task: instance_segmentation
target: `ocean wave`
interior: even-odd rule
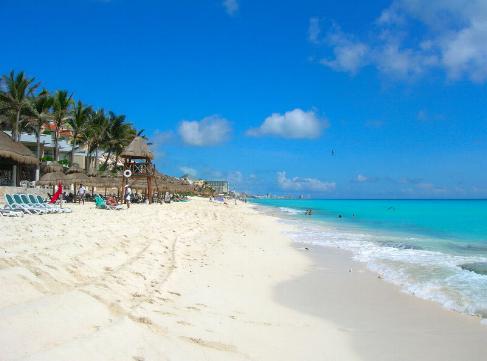
[[[487,263],[487,258],[482,256],[458,255],[423,249],[416,244],[421,241],[416,238],[362,231],[358,230],[350,231],[343,229],[309,223],[304,225],[300,222],[293,222],[299,228],[290,234],[295,242],[323,246],[335,247],[351,251],[355,260],[365,263],[369,269],[382,275],[385,280],[399,286],[404,291],[421,298],[437,302],[449,309],[456,311],[487,318],[487,276],[465,268],[465,264],[483,264]]]
[[[306,212],[303,210],[301,210],[293,208],[283,207],[279,207],[279,210],[285,213],[292,215],[304,214]]]

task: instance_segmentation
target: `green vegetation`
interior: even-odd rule
[[[93,161],[95,171],[99,168],[108,170],[115,169],[120,154],[138,133],[142,134],[143,130],[138,132],[124,115],[118,115],[110,111],[106,112],[103,108],[96,109],[91,106],[85,104],[80,100],[74,100],[72,95],[66,90],[58,90],[52,93],[45,89],[39,91],[40,83],[36,82],[34,78],[29,78],[22,72],[16,73],[12,71],[7,75],[2,76],[0,83],[0,129],[12,131],[12,140],[19,142],[21,132],[34,132],[37,140],[37,157],[42,160],[48,157],[41,159],[40,140],[42,134],[52,134],[54,145],[54,160],[59,161],[59,140],[68,138],[73,147],[69,162],[73,162],[75,151],[84,146],[88,153],[85,166],[88,171]],[[101,149],[107,156],[102,165],[98,164],[98,153]]]

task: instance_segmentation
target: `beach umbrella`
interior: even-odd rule
[[[51,172],[43,175],[37,183],[37,184],[42,185],[47,185],[54,186],[58,184],[59,182],[63,183],[66,179],[66,175],[64,173],[60,172]]]
[[[64,171],[64,167],[60,164],[55,162],[52,162],[48,164],[46,163],[42,163],[41,165],[42,171],[43,173],[62,172]]]
[[[65,182],[71,184],[75,184],[75,185],[79,184],[90,185],[92,184],[92,179],[85,174],[83,173],[70,173],[65,176]]]
[[[53,187],[53,195],[55,192],[55,188],[58,184],[62,184],[67,181],[66,180],[66,176],[64,173],[60,172],[52,172],[44,174],[37,183],[38,185],[51,186]]]
[[[77,163],[73,163],[69,169],[68,169],[66,173],[68,174],[79,173],[83,173],[83,171]]]
[[[0,158],[7,158],[13,161],[21,164],[34,165],[38,164],[38,161],[36,157],[29,148],[28,148],[23,144],[19,142],[14,142],[11,137],[2,131],[0,131]]]
[[[117,175],[115,175],[107,171],[103,171],[95,174],[93,173],[89,174],[92,175],[89,177],[91,182],[90,184],[95,187],[104,188],[106,195],[106,190],[112,188],[119,188],[121,184],[121,177]]]

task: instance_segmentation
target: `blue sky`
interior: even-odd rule
[[[289,1],[217,0],[182,1],[116,0],[25,1],[1,0],[0,5],[3,29],[0,71],[22,70],[41,81],[49,89],[67,89],[84,102],[123,114],[139,128],[144,128],[155,144],[158,170],[173,175],[189,172],[204,178],[229,179],[234,188],[255,193],[302,194],[331,198],[358,198],[381,197],[404,198],[487,197],[487,5],[481,0],[437,2],[429,4],[416,0],[361,2],[346,0],[339,3],[314,0]]]

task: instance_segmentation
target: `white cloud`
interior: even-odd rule
[[[333,190],[337,187],[335,182],[325,182],[318,179],[312,178],[301,178],[297,177],[291,178],[287,178],[286,172],[282,171],[277,173],[277,182],[279,186],[282,190],[295,191],[319,191],[324,192]]]
[[[184,175],[188,175],[194,177],[196,177],[198,173],[199,172],[195,169],[187,166],[183,166],[179,167],[179,169],[183,174]]]
[[[322,59],[320,63],[337,71],[349,72],[353,74],[368,63],[369,47],[363,43],[354,40],[348,37],[338,29],[328,35],[327,42],[329,44],[333,47],[334,59]]]
[[[320,32],[321,34],[320,19],[317,17],[313,17],[309,19],[308,37],[309,41],[313,43],[319,43],[320,41]]]
[[[319,137],[324,129],[328,125],[326,120],[318,118],[314,111],[304,111],[298,108],[283,114],[275,113],[266,118],[260,127],[248,130],[246,135],[255,136],[261,136],[270,135],[294,139],[311,139]]]
[[[479,83],[487,82],[487,19],[487,0],[452,0],[444,1],[394,0],[378,17],[366,39],[356,40],[351,36],[341,32],[337,27],[333,27],[324,39],[334,56],[321,60],[323,64],[335,70],[348,72],[353,74],[366,65],[372,65],[385,74],[407,79],[420,76],[433,69],[442,69],[450,80],[466,78]],[[314,34],[320,34],[321,29],[314,29]],[[320,42],[320,39],[309,39],[314,43]]]
[[[367,181],[368,179],[368,177],[364,175],[360,174],[358,174],[356,179],[358,183],[359,182],[361,182],[362,183]]]
[[[227,14],[231,15],[231,16],[235,14],[239,9],[239,4],[237,0],[224,0],[223,3],[223,5]]]
[[[194,146],[210,146],[220,144],[228,140],[231,132],[231,127],[229,122],[225,119],[215,115],[213,116],[206,117],[200,121],[182,121],[179,127],[178,131],[184,143]]]

